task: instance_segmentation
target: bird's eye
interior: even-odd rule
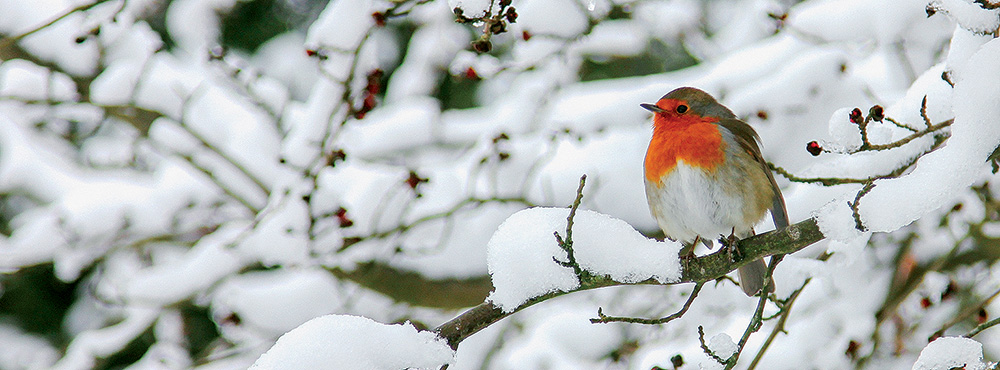
[[[688,106],[686,105],[681,104],[676,107],[676,112],[679,113],[683,114],[684,113],[688,110]]]

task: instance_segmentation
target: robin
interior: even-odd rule
[[[683,243],[688,254],[699,241],[711,248],[712,239],[729,236],[730,240],[754,235],[753,226],[764,218],[766,211],[770,210],[776,229],[786,227],[789,223],[783,198],[758,146],[759,136],[750,125],[740,120],[728,109],[704,91],[689,87],[681,87],[666,94],[655,104],[641,104],[642,107],[654,113],[653,133],[644,161],[645,189],[650,211],[667,237]],[[765,283],[766,266],[762,260],[757,260],[739,268],[739,278],[742,290],[751,297],[761,291]]]

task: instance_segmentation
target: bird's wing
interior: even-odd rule
[[[738,119],[732,119],[724,118],[719,120],[718,124],[731,131],[742,149],[746,150],[758,162],[765,173],[770,183],[774,193],[772,200],[771,215],[776,229],[781,229],[789,225],[789,221],[786,207],[781,193],[774,178],[772,173],[762,155],[758,142],[760,138],[750,125]]]

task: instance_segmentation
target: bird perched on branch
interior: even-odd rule
[[[759,136],[750,125],[740,120],[728,109],[704,91],[689,87],[681,87],[666,94],[655,104],[641,104],[642,107],[654,113],[652,137],[644,160],[645,188],[648,203],[652,214],[667,237],[685,244],[686,254],[700,241],[710,248],[713,239],[728,236],[730,241],[754,235],[753,226],[764,218],[766,211],[770,210],[776,228],[780,229],[789,225],[783,198],[758,146]],[[756,260],[739,268],[740,286],[749,297],[757,294],[765,285],[764,277],[767,269],[763,260]],[[727,243],[727,248],[735,249],[734,243]]]

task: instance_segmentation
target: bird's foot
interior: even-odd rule
[[[729,236],[724,236],[719,240],[726,252],[730,255],[730,260],[735,261],[742,257],[737,245],[739,238],[735,236],[735,230],[734,228]]]

